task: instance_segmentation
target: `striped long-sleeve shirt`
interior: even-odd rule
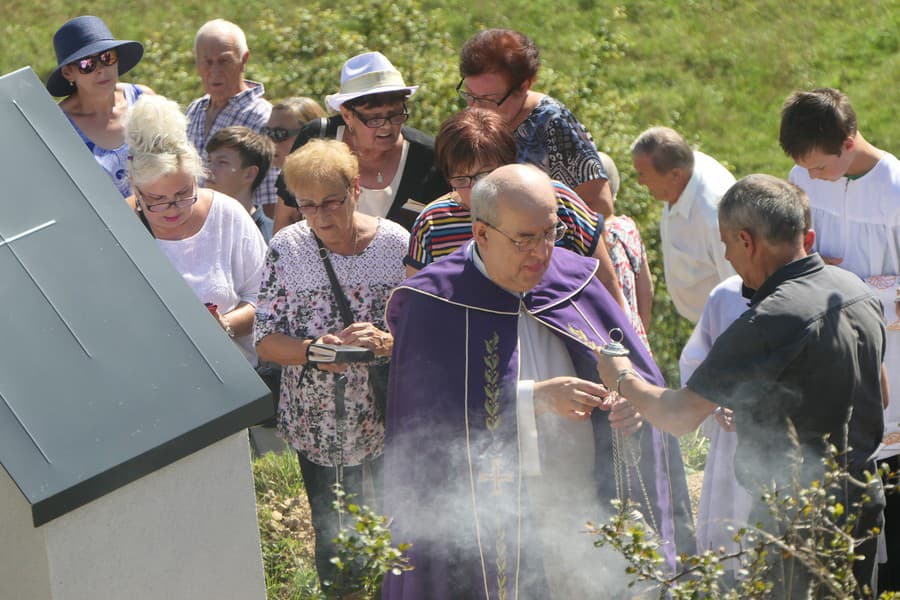
[[[453,194],[448,194],[432,202],[422,211],[412,227],[408,252],[403,264],[418,269],[448,255],[472,238],[471,214],[469,209],[456,202]],[[588,207],[573,190],[561,182],[553,181],[558,207],[558,219],[567,226],[566,235],[556,244],[581,255],[592,256],[601,240],[603,218]]]

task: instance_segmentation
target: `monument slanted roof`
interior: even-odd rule
[[[0,78],[0,270],[0,302],[5,314],[0,347],[0,462],[31,505],[36,527],[270,416],[272,406],[268,389],[158,248],[29,67]]]

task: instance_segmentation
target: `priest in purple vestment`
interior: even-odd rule
[[[638,427],[638,416],[618,407],[610,413],[597,410],[607,392],[598,379],[593,349],[608,343],[611,330],[620,329],[636,370],[650,381],[662,383],[662,376],[624,313],[594,276],[598,262],[552,246],[561,234],[552,184],[545,174],[529,165],[508,165],[481,179],[472,192],[473,240],[448,257],[425,268],[394,291],[387,308],[388,323],[395,340],[387,409],[385,461],[385,507],[396,543],[410,542],[411,572],[385,577],[382,597],[390,600],[609,597],[625,587],[624,564],[593,546],[584,524],[605,519],[611,512],[610,500],[619,496],[638,503],[646,521],[659,535],[664,555],[672,566],[677,551],[694,550],[688,494],[677,441],[646,425]]]

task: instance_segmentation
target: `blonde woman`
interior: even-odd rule
[[[233,339],[250,363],[256,367],[257,361],[252,336],[255,305],[266,248],[261,233],[246,210],[234,198],[197,186],[204,173],[201,159],[186,135],[186,118],[176,103],[160,96],[145,96],[138,100],[130,111],[125,137],[130,150],[128,165],[129,175],[134,194],[128,201],[167,257],[201,301],[207,304],[226,334]]]
[[[335,583],[336,571],[329,559],[337,554],[333,542],[340,524],[333,507],[332,485],[339,479],[348,493],[357,495],[358,501],[377,508],[380,503],[381,469],[384,440],[384,414],[376,404],[368,364],[328,365],[317,368],[307,360],[310,345],[315,342],[362,346],[372,350],[377,364],[387,364],[394,342],[386,327],[384,311],[390,291],[406,277],[402,260],[408,244],[408,233],[398,224],[357,211],[361,180],[358,160],[347,145],[336,140],[314,139],[289,155],[282,174],[289,189],[293,192],[304,220],[280,230],[271,241],[258,298],[255,333],[259,358],[283,365],[280,398],[277,417],[280,434],[298,455],[316,534],[316,563],[320,581]],[[326,260],[333,270],[341,294],[346,298],[346,310],[342,309],[329,276]],[[347,381],[339,398],[336,383],[338,367]]]

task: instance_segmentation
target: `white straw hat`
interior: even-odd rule
[[[407,86],[400,73],[383,54],[376,52],[368,52],[353,57],[347,60],[342,67],[340,89],[339,93],[326,96],[325,100],[329,107],[335,111],[339,111],[341,105],[348,101],[362,96],[399,91],[406,91],[411,97],[416,91],[419,86]]]

